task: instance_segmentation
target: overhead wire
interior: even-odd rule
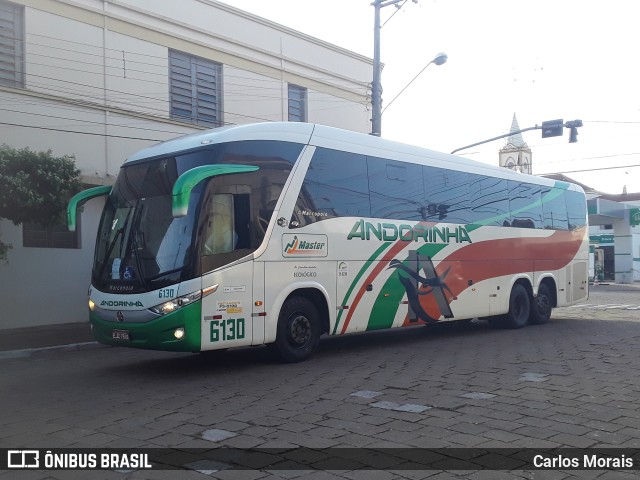
[[[64,51],[76,54],[98,56],[103,59],[102,53],[108,51],[120,54],[124,53],[126,54],[144,57],[145,59],[154,58],[164,61],[160,64],[155,64],[143,61],[131,59],[124,59],[124,61],[157,67],[163,67],[168,59],[167,56],[163,56],[136,52],[128,50],[108,47],[100,45],[95,45],[28,32],[27,35],[75,45],[80,45],[84,48],[88,47],[98,50],[95,54],[67,48],[55,47],[50,44],[41,44],[33,42],[29,42],[30,45]],[[320,81],[330,81],[337,84],[342,82],[347,86],[359,85],[366,90],[370,82],[365,82],[354,79],[348,79],[335,76],[317,76],[305,75],[308,79]],[[250,72],[265,75],[273,72],[273,68],[264,70],[258,69],[253,70]],[[123,61],[122,56],[110,56],[104,55],[105,60]],[[272,79],[257,79],[239,76],[239,78],[261,81],[269,81]],[[12,37],[13,41],[27,43],[26,39]]]
[[[107,88],[103,85],[94,85],[78,82],[73,82],[59,78],[32,73],[29,77],[34,77],[55,82],[62,82],[92,89],[97,91],[95,95],[90,95],[85,92],[80,93],[77,89],[56,88],[46,83],[30,82],[35,86],[77,96],[81,98],[86,97],[103,102],[108,91],[109,99],[114,100],[114,94],[122,95],[117,101],[121,104],[140,108],[141,104],[148,102],[156,106],[158,102],[170,104],[170,100],[166,98],[121,91]],[[252,98],[259,98],[281,100],[283,95],[269,95],[252,93],[253,89],[263,93],[265,88],[255,87],[247,88],[243,86],[243,90],[237,93],[233,90],[225,89],[225,95],[240,95],[251,98],[234,99],[234,101],[256,101]],[[324,103],[331,102],[338,108],[351,106],[355,103],[366,105],[366,103],[354,102],[342,99],[326,98]],[[241,114],[229,111],[223,113],[266,121],[273,121],[273,119]],[[167,86],[169,82],[156,82],[147,79],[129,78],[129,80],[142,81]],[[165,113],[162,109],[143,106],[147,111]],[[279,118],[281,114],[280,109],[271,115]],[[128,99],[133,96],[134,102],[126,102],[121,99]],[[102,76],[111,76],[100,72],[90,72]],[[281,92],[283,87],[279,86],[272,91]],[[119,75],[115,75],[115,78],[124,78]],[[43,65],[54,68],[59,66]],[[31,66],[39,64],[30,62]],[[80,70],[85,74],[87,70]],[[224,83],[229,86],[229,81]],[[309,111],[315,111],[314,107]]]
[[[145,65],[151,67],[166,68],[168,64],[167,56],[151,55],[98,45],[94,45],[28,32],[27,35],[71,45],[81,45],[83,49],[95,49],[95,53],[69,48],[41,44],[30,41],[31,45],[63,51],[78,55],[100,56],[103,60],[102,64],[63,56],[45,55],[30,51],[30,56],[44,57],[82,65],[94,66],[102,71],[93,72],[82,69],[63,66],[59,64],[41,63],[30,61],[28,65],[69,70],[98,75],[102,77],[123,79],[160,85],[167,88],[169,81],[157,81],[130,75],[138,73],[145,75],[160,75],[167,79],[166,74],[144,69],[126,68],[127,64]],[[109,102],[117,107],[128,107],[134,110],[161,116],[167,116],[167,109],[155,107],[160,103],[169,106],[171,102],[164,93],[157,95],[126,92],[115,90],[104,85],[99,86],[31,73],[29,77],[34,77],[55,82],[61,82],[97,91],[93,95],[88,92],[80,92],[76,89],[66,89],[58,84],[57,88],[47,83],[29,82],[40,89],[74,96],[76,100],[102,103]],[[283,100],[282,85],[279,80],[268,78],[263,79],[224,72],[223,80],[225,86],[224,95],[236,102],[251,102],[257,99]],[[345,108],[358,104],[368,107],[368,100],[357,102],[325,95],[329,97],[323,99],[323,104],[332,103],[332,107],[318,108],[307,104],[307,111],[311,112],[333,108]],[[220,111],[221,114],[264,121],[273,121],[281,118],[282,112],[280,106],[275,113],[260,117],[229,111]],[[333,83],[346,82],[352,90],[357,81],[341,79],[335,77],[328,77]],[[146,60],[154,57],[163,61],[159,64],[134,59],[130,56],[143,56]],[[255,85],[230,82],[229,78],[250,81]],[[272,87],[261,85],[255,86],[256,81],[273,85]],[[109,61],[117,63],[122,62],[122,66],[105,64]],[[122,73],[109,73],[105,70],[115,70]],[[359,88],[368,89],[367,85],[361,83]],[[113,52],[115,56],[108,56],[105,52]],[[15,40],[26,42],[26,38]],[[239,87],[237,91],[228,87]],[[320,77],[308,77],[318,79],[325,80]],[[125,52],[130,58],[124,58]],[[314,88],[307,91],[315,92]]]
[[[50,127],[20,124],[15,123],[11,122],[0,122],[0,125],[13,126],[17,127],[30,128],[42,130],[55,131],[63,133],[67,133],[97,136],[112,138],[117,138],[133,140],[140,140],[147,141],[160,142],[166,140],[165,138],[159,139],[128,136],[93,132],[74,131],[72,130],[61,129]]]

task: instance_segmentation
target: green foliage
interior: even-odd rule
[[[79,176],[81,172],[76,168],[73,156],[54,157],[51,151],[43,152],[33,152],[27,148],[16,149],[4,145],[0,147],[0,217],[11,220],[15,225],[26,222],[34,222],[47,226],[63,222],[67,202],[71,196],[80,190],[82,186]]]

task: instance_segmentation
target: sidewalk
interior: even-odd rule
[[[76,323],[7,329],[0,330],[0,352],[6,351],[42,348],[82,343],[91,342],[95,341],[88,322]]]

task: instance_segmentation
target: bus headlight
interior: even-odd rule
[[[150,310],[155,313],[160,315],[164,315],[175,311],[182,307],[194,302],[198,300],[202,297],[202,291],[198,291],[191,294],[173,299],[159,305],[150,308]]]

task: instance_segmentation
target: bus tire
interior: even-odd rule
[[[320,318],[316,307],[312,301],[304,297],[292,297],[286,300],[280,312],[278,320],[276,339],[274,346],[276,353],[282,361],[289,363],[300,362],[310,357],[317,347],[320,336]]]
[[[509,310],[504,319],[504,327],[512,329],[518,329],[524,327],[528,322],[531,309],[531,301],[528,293],[525,287],[520,284],[515,284],[512,289],[509,302]]]
[[[538,325],[547,323],[550,319],[553,307],[553,297],[550,288],[543,282],[539,287],[537,296],[533,299],[529,321],[531,324]]]

